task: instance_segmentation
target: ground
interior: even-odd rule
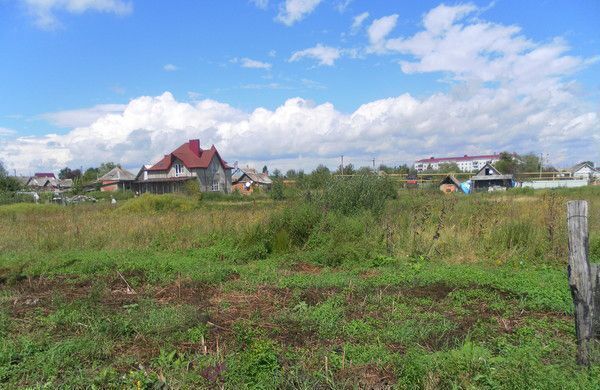
[[[499,252],[482,243],[481,252],[465,250],[446,255],[444,240],[458,225],[436,217],[480,204],[527,205],[533,195],[504,198],[438,198],[430,229],[418,214],[411,229],[429,235],[437,250],[414,252],[416,244],[406,244],[399,226],[390,229],[383,217],[360,216],[361,226],[356,216],[335,216],[345,221],[344,237],[360,234],[358,247],[337,239],[330,221],[321,220],[318,235],[316,230],[297,247],[293,242],[301,233],[290,226],[288,239],[277,233],[264,251],[256,243],[255,226],[280,226],[270,219],[282,212],[288,222],[302,214],[286,215],[290,203],[214,200],[189,211],[173,210],[145,213],[101,204],[68,208],[0,206],[5,236],[0,262],[0,388],[362,388],[375,389],[398,388],[600,388],[600,367],[582,368],[575,365],[575,340],[571,298],[567,283],[562,238],[543,247],[553,252],[533,261],[531,248],[508,247]],[[327,252],[341,246],[348,261],[319,261]],[[592,211],[592,246],[596,245],[598,211]],[[374,256],[359,251],[373,240],[374,233],[382,244],[367,248]],[[563,233],[549,233],[547,219],[543,218],[544,236]],[[364,227],[372,223],[383,228],[375,233]],[[493,258],[484,259],[482,253],[493,253]],[[586,195],[595,203],[596,193]],[[333,248],[323,236],[336,242]],[[516,239],[508,234],[506,243]]]

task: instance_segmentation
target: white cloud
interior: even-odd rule
[[[131,2],[122,0],[21,0],[25,5],[30,14],[34,17],[36,25],[43,29],[52,29],[61,25],[55,14],[60,11],[75,14],[80,14],[89,11],[112,13],[120,16],[129,14],[133,11],[133,6]]]
[[[286,0],[280,4],[280,8],[276,20],[288,26],[290,26],[304,18],[307,15],[313,12],[316,7],[320,4],[322,0]]]
[[[325,46],[321,44],[317,44],[315,47],[309,48],[303,50],[297,51],[293,53],[289,60],[291,62],[297,61],[305,57],[317,59],[319,65],[333,66],[336,60],[339,59],[342,53],[339,49],[333,47]]]
[[[349,5],[351,4],[353,0],[343,0],[339,1],[335,8],[341,13],[344,13]]]
[[[45,136],[0,139],[0,157],[8,168],[26,172],[40,169],[57,170],[67,165],[86,166],[112,160],[133,168],[153,162],[189,138],[200,138],[203,146],[207,147],[214,143],[225,158],[231,161],[272,161],[305,164],[296,168],[310,168],[343,154],[359,165],[374,155],[379,160],[409,162],[424,156],[448,154],[482,153],[506,150],[547,152],[555,163],[600,158],[600,112],[591,110],[574,98],[570,104],[552,105],[550,95],[519,96],[513,89],[457,88],[448,93],[438,93],[422,99],[407,94],[369,102],[348,114],[339,111],[330,103],[316,104],[301,98],[292,98],[273,110],[260,107],[251,112],[245,112],[219,102],[206,99],[191,103],[178,101],[169,93],[154,97],[145,96],[132,100],[120,114],[106,114],[89,125],[75,128],[63,135],[50,134]]]
[[[262,69],[270,69],[272,66],[272,64],[255,60],[248,58],[242,58],[240,61],[241,66],[245,68]]]
[[[364,12],[358,15],[357,15],[353,18],[353,22],[351,28],[351,32],[355,34],[362,26],[364,22],[369,16],[369,12]]]
[[[264,10],[267,9],[269,1],[267,0],[249,0],[250,2],[251,3],[255,5],[256,7]]]
[[[176,65],[172,64],[167,64],[163,66],[163,70],[167,72],[173,72],[178,70],[179,69]]]
[[[394,29],[397,23],[398,15],[394,13],[393,15],[385,16],[379,19],[375,19],[369,27],[367,31],[371,47],[370,47],[369,51],[379,52],[383,50],[384,40],[389,33]]]
[[[13,135],[17,133],[12,129],[11,129],[4,127],[0,127],[0,137],[4,136]]]
[[[71,128],[84,126],[88,126],[101,117],[111,114],[121,114],[128,105],[120,104],[102,104],[87,108],[77,109],[41,114],[39,117],[51,123],[56,126],[66,128]]]

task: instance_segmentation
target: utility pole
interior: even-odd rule
[[[344,166],[343,157],[345,156],[341,155],[341,164],[340,168],[341,176],[343,176],[344,172]]]
[[[543,153],[540,153],[540,167],[539,176],[541,180],[542,177],[543,160]]]
[[[373,158],[372,161],[373,168],[373,172],[375,172],[375,158]]]

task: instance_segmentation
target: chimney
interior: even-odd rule
[[[199,139],[191,139],[193,140],[189,140],[189,147],[194,154],[199,157],[200,155],[200,143]]]

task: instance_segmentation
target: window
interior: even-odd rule
[[[181,164],[176,164],[174,165],[175,169],[175,172],[176,176],[180,176],[183,175],[183,165]]]
[[[220,190],[219,187],[219,181],[217,180],[213,180],[211,188],[211,191],[216,192],[218,192]]]

